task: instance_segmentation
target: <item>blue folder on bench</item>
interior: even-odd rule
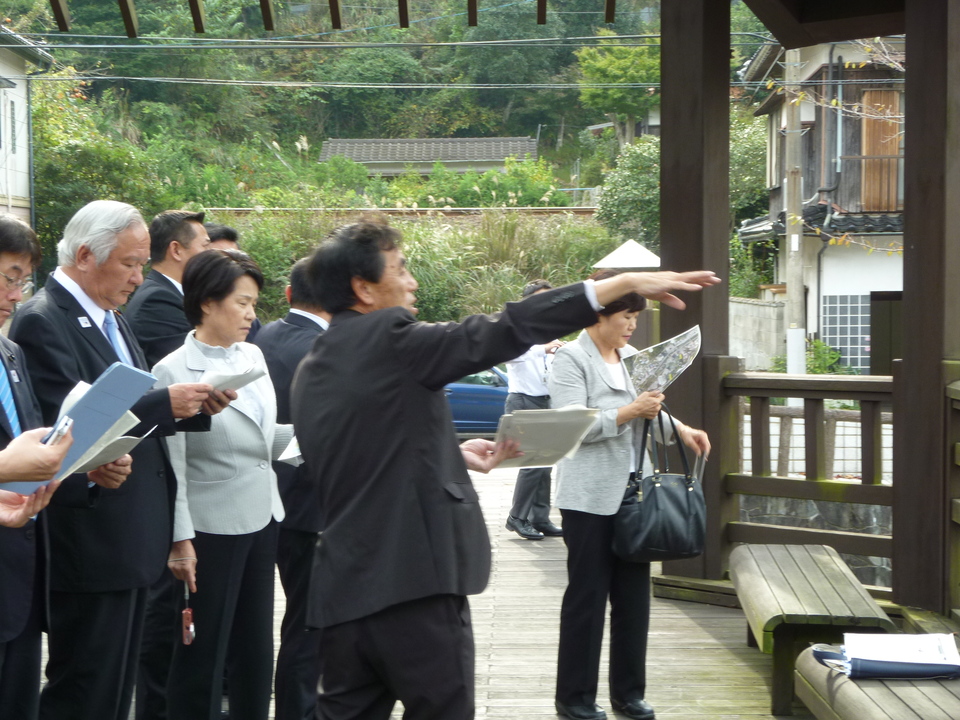
[[[815,644],[812,649],[814,656],[821,664],[846,674],[852,679],[960,679],[960,657],[953,634],[924,634],[908,635],[886,634],[860,634],[846,633],[843,647],[820,644]]]

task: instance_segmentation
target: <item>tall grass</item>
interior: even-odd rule
[[[392,219],[390,223],[404,234],[404,250],[420,286],[417,293],[421,319],[432,321],[458,320],[471,313],[498,311],[506,301],[517,299],[524,285],[532,279],[545,278],[556,286],[584,279],[592,270],[591,266],[620,243],[590,218],[571,215],[534,216],[491,208],[480,215],[452,218],[438,216]],[[263,319],[275,319],[287,311],[283,293],[290,264],[305,255],[335,227],[356,220],[313,211],[280,214],[266,211],[239,216],[220,215],[214,220],[234,226],[241,232],[241,244],[262,267],[267,281],[258,312]]]

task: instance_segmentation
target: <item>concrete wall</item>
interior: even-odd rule
[[[729,331],[730,355],[744,358],[746,370],[770,370],[773,356],[785,354],[785,336],[784,303],[732,297],[730,298]]]

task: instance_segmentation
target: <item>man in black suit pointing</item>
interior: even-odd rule
[[[499,316],[472,316],[459,323],[432,324],[415,321],[417,283],[408,270],[397,230],[375,223],[360,223],[337,229],[311,256],[310,275],[322,306],[334,315],[329,329],[315,344],[297,372],[292,393],[292,416],[309,476],[319,487],[324,528],[315,553],[308,623],[323,630],[320,638],[323,692],[318,700],[318,717],[330,720],[388,718],[397,699],[404,704],[406,719],[466,719],[474,716],[474,645],[467,595],[482,592],[488,580],[491,560],[489,538],[467,467],[484,471],[500,460],[486,448],[477,453],[459,448],[443,388],[448,382],[518,356],[531,347],[595,323],[601,306],[632,291],[680,307],[671,290],[697,290],[718,281],[712,273],[626,273],[604,281],[581,283],[543,292],[507,306]]]

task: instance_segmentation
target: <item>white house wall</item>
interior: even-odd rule
[[[26,73],[26,61],[10,50],[0,49],[0,76],[15,83],[15,88],[0,89],[0,210],[14,213],[28,218],[30,205],[29,149],[27,80],[23,79]]]
[[[823,256],[821,303],[821,339],[829,345],[840,350],[845,363],[865,373],[869,371],[870,333],[870,293],[876,291],[901,291],[903,287],[903,254],[877,250],[871,253],[860,245],[851,244],[842,246],[828,246]],[[882,245],[899,238],[877,236],[872,238],[873,243]]]

